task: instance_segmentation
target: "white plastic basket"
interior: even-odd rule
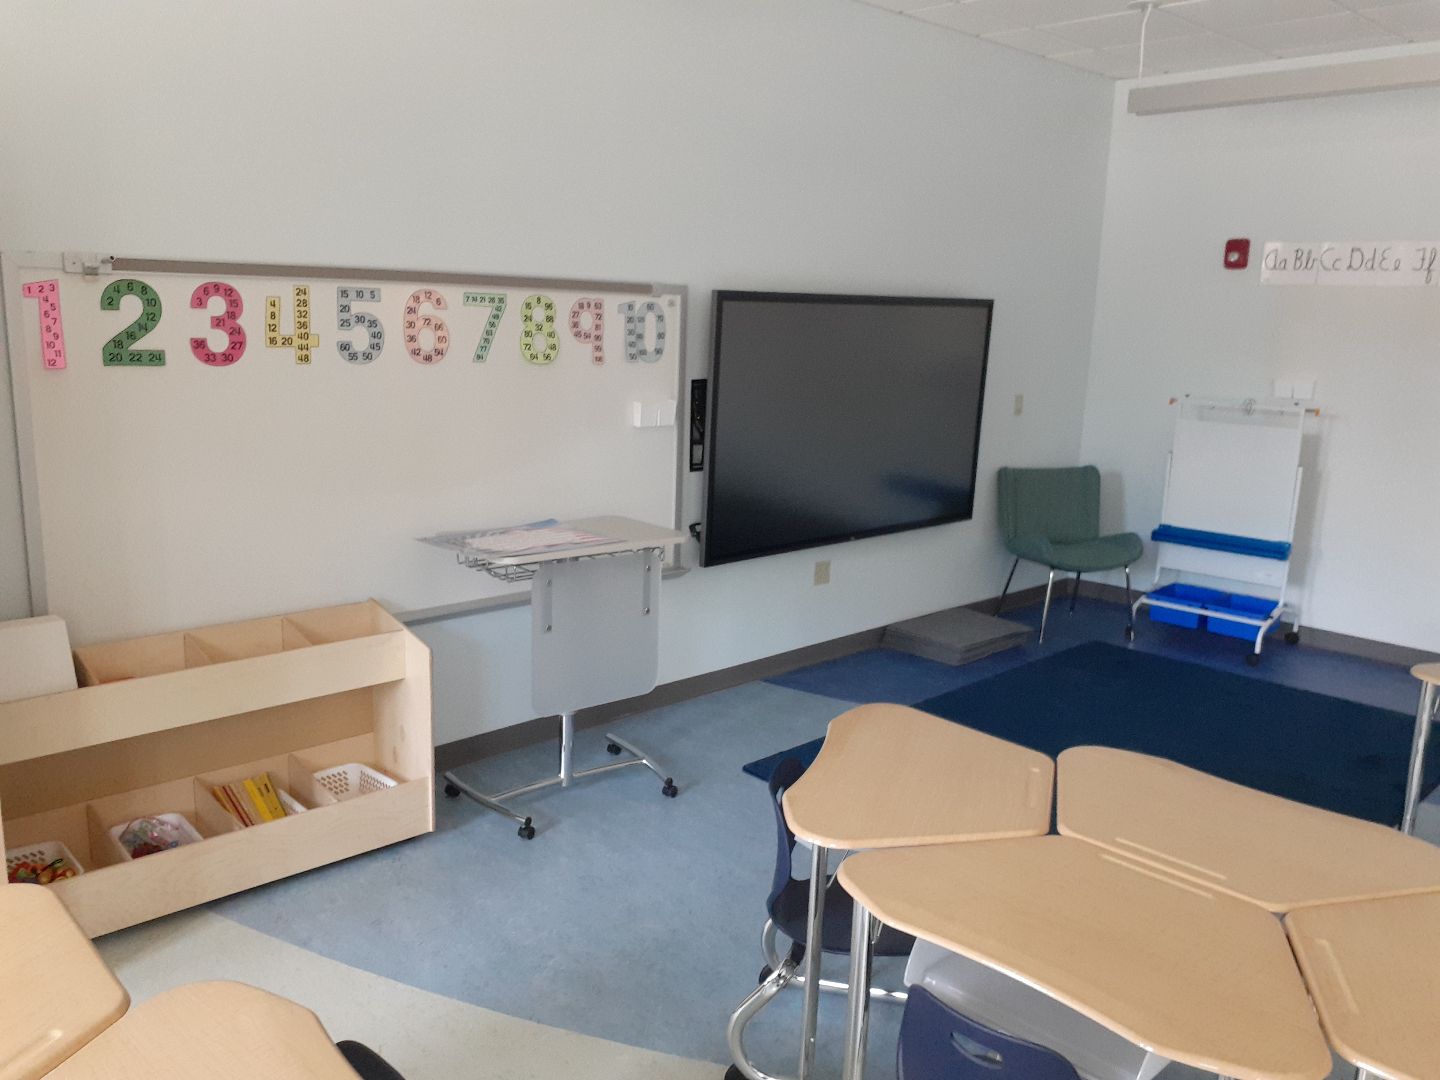
[[[368,766],[357,763],[349,763],[314,773],[314,780],[333,795],[337,801],[345,801],[352,798],[395,787],[398,782]]]
[[[182,837],[180,846],[201,841],[202,837],[189,820],[179,813],[161,813],[163,814],[143,815],[120,823],[110,828],[109,833],[120,856],[125,861],[132,861],[133,857],[119,838],[133,821],[143,817],[151,817],[178,827]]]
[[[7,878],[10,870],[23,861],[47,865],[58,858],[62,858],[75,868],[77,875],[84,873],[84,868],[64,844],[57,841],[47,841],[5,850]]]

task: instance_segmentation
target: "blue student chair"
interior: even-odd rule
[[[1130,598],[1130,566],[1143,555],[1143,540],[1133,532],[1100,536],[1100,474],[1094,466],[1058,468],[1001,468],[998,472],[999,521],[1006,547],[1015,557],[994,613],[999,615],[1019,561],[1024,558],[1049,568],[1039,639],[1043,644],[1056,572],[1075,574],[1069,610],[1073,611],[1082,573],[1124,569],[1127,604],[1126,637],[1133,639],[1133,609]]]
[[[951,1009],[922,986],[911,986],[901,1025],[896,1080],[1081,1080],[1073,1065],[1055,1051],[1000,1033]]]
[[[760,973],[760,984],[731,1015],[728,1031],[730,1047],[736,1064],[726,1073],[727,1080],[768,1080],[768,1076],[751,1063],[743,1050],[744,1027],[788,984],[804,985],[804,977],[798,973],[808,946],[809,881],[794,878],[794,851],[797,841],[784,817],[782,794],[801,777],[806,767],[796,758],[786,758],[774,770],[767,786],[775,815],[777,848],[771,891],[766,902],[767,919],[761,936],[765,963]],[[849,955],[854,901],[839,883],[833,880],[827,886],[820,947],[824,953]],[[908,956],[915,942],[912,936],[884,926],[874,948],[877,956]],[[905,992],[871,988],[871,998],[904,1002]],[[821,990],[839,993],[848,993],[848,984],[822,979]],[[777,934],[783,934],[792,944],[783,958],[777,949]]]
[[[402,1076],[382,1058],[368,1047],[357,1042],[346,1040],[336,1044],[339,1051],[361,1080],[405,1080]]]

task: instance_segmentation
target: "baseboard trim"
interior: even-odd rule
[[[698,698],[704,695],[876,647],[880,644],[884,628],[879,627],[666,684],[647,694],[577,712],[575,722],[577,731],[604,725],[634,714]],[[557,716],[534,719],[436,746],[435,757],[436,769],[442,771],[527,746],[557,739]],[[1302,626],[1303,645],[1404,667],[1440,660],[1440,655],[1408,647]],[[1081,580],[1080,596],[1124,605],[1126,594],[1121,586]],[[1005,600],[1005,613],[1043,602],[1045,586],[1035,586],[1010,593]],[[997,595],[961,606],[994,615]],[[1057,590],[1053,603],[1069,598],[1069,584]]]

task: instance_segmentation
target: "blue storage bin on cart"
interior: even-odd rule
[[[1206,607],[1220,614],[1228,613],[1258,619],[1266,618],[1273,612],[1277,604],[1276,600],[1239,594],[1220,594],[1225,599],[1219,603],[1206,603]],[[1228,621],[1221,618],[1207,618],[1207,628],[1211,633],[1254,641],[1260,628],[1253,625]],[[1277,626],[1278,622],[1271,625],[1270,631]]]
[[[1197,607],[1207,607],[1222,605],[1230,596],[1222,591],[1180,583],[1172,583],[1147,594],[1151,597],[1163,600],[1169,600]],[[1147,604],[1146,608],[1152,621],[1194,629],[1201,625],[1202,616]]]

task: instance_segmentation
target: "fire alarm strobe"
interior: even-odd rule
[[[1245,269],[1248,265],[1250,246],[1250,239],[1234,238],[1226,242],[1224,254],[1224,263],[1227,269],[1236,270]]]

